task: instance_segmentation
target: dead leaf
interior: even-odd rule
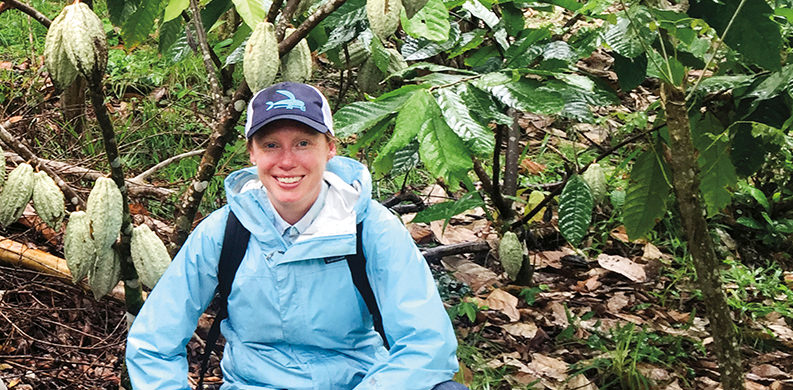
[[[637,283],[642,283],[647,280],[644,268],[641,264],[636,263],[629,259],[621,256],[604,254],[602,253],[597,257],[598,264],[605,269],[618,273]]]
[[[546,310],[550,311],[552,315],[552,324],[560,327],[565,328],[569,325],[565,308],[561,303],[557,302],[551,302],[546,308]]]
[[[759,383],[752,381],[748,380],[744,380],[744,389],[747,390],[768,390],[768,387]]]
[[[448,201],[450,200],[448,195],[444,189],[439,184],[434,184],[424,189],[421,193],[424,200],[427,205],[431,205]]]
[[[751,373],[759,376],[764,379],[789,379],[790,375],[787,374],[777,367],[773,365],[769,364],[762,364],[752,368]]]
[[[532,353],[532,361],[526,365],[533,371],[538,374],[561,382],[567,378],[566,374],[568,366],[564,361],[538,353]]]
[[[631,241],[628,237],[624,224],[610,231],[610,236],[616,239],[625,243],[630,243],[645,244],[649,242],[642,238]]]
[[[518,302],[518,298],[500,289],[494,289],[488,296],[485,301],[486,304],[490,310],[496,310],[505,314],[512,322],[520,320],[520,315],[517,309]]]
[[[426,243],[431,241],[433,236],[433,232],[426,224],[422,223],[409,223],[405,225],[407,229],[411,235],[412,239],[417,243]]]
[[[568,390],[598,390],[598,388],[593,381],[589,380],[585,375],[580,374],[569,378],[565,385],[561,389]]]
[[[528,158],[526,158],[520,162],[520,167],[524,173],[528,173],[530,175],[538,175],[546,170],[546,165],[535,162]]]
[[[638,363],[636,367],[637,369],[643,376],[656,382],[665,382],[671,380],[672,378],[668,371],[660,367],[655,366],[647,363]]]
[[[498,276],[491,270],[463,258],[450,256],[442,259],[441,262],[448,272],[452,272],[454,277],[458,280],[468,284],[474,293],[480,292],[483,288],[498,284]]]
[[[655,260],[660,259],[663,255],[661,251],[653,244],[648,242],[644,247],[642,258],[646,260]]]
[[[476,241],[478,238],[471,228],[466,225],[457,225],[447,224],[445,230],[443,227],[444,221],[440,220],[430,222],[430,228],[439,242],[444,245],[448,245]]]
[[[13,62],[7,61],[4,61],[0,62],[0,70],[13,70],[14,64],[13,66]]]
[[[525,338],[526,339],[530,339],[534,338],[538,330],[537,326],[534,322],[528,321],[530,322],[518,322],[501,325],[501,328],[511,335]]]
[[[630,299],[626,296],[624,292],[616,292],[607,302],[607,308],[612,312],[619,312],[630,303]]]
[[[546,251],[530,253],[529,258],[530,262],[535,266],[535,269],[541,269],[547,267],[558,269],[562,268],[561,258],[567,255],[575,254],[574,250],[564,247],[558,251]]]
[[[671,383],[667,385],[664,389],[665,390],[682,390],[678,382],[678,379],[675,379],[674,382]]]

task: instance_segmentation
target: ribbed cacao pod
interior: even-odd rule
[[[117,251],[112,247],[107,247],[97,251],[96,261],[90,269],[88,275],[88,283],[93,293],[96,300],[98,300],[109,293],[118,283],[120,279],[120,270],[121,266],[120,257]]]
[[[408,67],[407,62],[398,50],[391,48],[385,48],[389,55],[389,63],[387,69],[387,76],[392,74],[403,70]]]
[[[509,278],[513,280],[516,278],[523,264],[523,248],[516,234],[512,232],[506,232],[503,236],[499,244],[499,258],[501,263]]]
[[[71,85],[79,73],[66,54],[66,47],[63,41],[63,36],[62,32],[65,25],[63,20],[66,13],[62,11],[52,22],[49,28],[45,39],[44,54],[44,61],[53,82],[58,88],[63,89]]]
[[[371,57],[365,61],[358,71],[357,82],[358,86],[361,91],[369,94],[373,94],[379,91],[383,87],[379,84],[384,78],[385,74],[377,66]]]
[[[420,10],[427,4],[428,0],[402,0],[402,4],[405,10],[406,15],[409,20]]]
[[[366,0],[366,4],[365,8],[370,27],[373,33],[383,41],[387,40],[389,36],[395,32],[399,26],[402,4],[400,0]]]
[[[62,86],[67,86],[74,80],[68,81],[71,75],[70,70],[63,63],[62,54],[65,54],[68,60],[77,71],[87,78],[96,73],[104,73],[107,61],[107,47],[106,36],[103,23],[93,11],[85,3],[75,2],[65,7],[51,25],[48,35],[53,34],[51,41],[52,45],[60,46],[60,50],[52,46],[50,53],[52,57],[51,61],[46,61],[47,52],[45,43],[45,61],[52,64],[51,74],[55,75],[53,80],[60,79],[57,83]]]
[[[607,184],[605,174],[601,166],[597,163],[592,163],[581,176],[582,178],[589,187],[594,200],[597,202],[601,202],[607,194]]]
[[[91,228],[90,219],[86,212],[82,211],[75,211],[70,214],[63,240],[64,250],[64,256],[71,274],[73,283],[77,283],[87,275],[93,266],[96,260],[96,251],[94,242],[91,235]]]
[[[280,63],[278,48],[278,44],[275,34],[275,30],[272,24],[263,20],[255,28],[247,42],[243,58],[243,72],[245,79],[253,93],[255,93],[264,88],[272,84],[277,74]]]
[[[311,79],[313,63],[311,52],[306,39],[301,39],[292,50],[285,54],[281,60],[281,76],[283,81],[304,82]],[[295,30],[293,27],[286,30],[285,36],[291,35]]]
[[[131,244],[131,253],[134,265],[142,284],[152,289],[159,279],[171,263],[171,258],[165,245],[157,235],[147,225],[143,224],[134,228],[132,233]]]
[[[0,195],[0,225],[5,227],[13,223],[19,219],[32,196],[34,179],[33,167],[26,163],[22,163],[9,173],[8,179]]]
[[[64,195],[60,189],[49,175],[44,172],[38,172],[34,174],[34,184],[32,197],[35,210],[41,219],[49,226],[59,232],[61,223],[66,213]]]
[[[96,180],[93,188],[89,194],[86,204],[86,211],[91,220],[92,234],[97,249],[97,253],[112,246],[119,234],[122,223],[123,209],[123,200],[122,195],[114,181],[109,178],[101,177]]]

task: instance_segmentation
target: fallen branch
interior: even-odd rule
[[[428,263],[435,264],[439,264],[442,257],[466,253],[472,253],[485,252],[491,249],[489,244],[485,241],[477,241],[473,242],[469,242],[440,246],[421,250],[422,255],[424,256]]]
[[[181,159],[190,157],[200,155],[204,152],[204,149],[201,149],[183,153],[169,158],[153,166],[145,171],[134,177],[130,179],[125,179],[131,183],[135,183],[139,185],[146,185],[144,180],[158,170],[172,163]]]

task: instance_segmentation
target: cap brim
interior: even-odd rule
[[[329,132],[328,127],[323,124],[301,115],[287,114],[281,114],[269,118],[261,123],[251,126],[251,129],[247,135],[246,138],[250,139],[255,133],[267,125],[275,121],[284,119],[297,121],[304,124],[321,133],[325,134]]]

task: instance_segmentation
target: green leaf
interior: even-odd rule
[[[666,169],[661,162],[661,157],[656,155],[652,150],[648,150],[638,157],[631,171],[629,183],[624,203],[623,220],[628,236],[631,240],[643,237],[652,229],[658,219],[662,218],[666,211],[666,203],[670,190],[670,186],[664,173]]]
[[[689,15],[703,19],[719,33],[720,37],[731,22],[730,28],[725,38],[725,42],[728,46],[741,54],[749,61],[770,70],[776,70],[780,68],[781,62],[780,53],[782,46],[782,38],[779,24],[771,19],[774,12],[765,0],[746,0],[736,16],[735,12],[742,1],[738,0],[699,0],[690,2]]]
[[[565,102],[561,94],[556,90],[537,80],[531,79],[520,79],[516,81],[512,81],[509,77],[499,73],[495,73],[482,78],[476,82],[476,86],[489,92],[507,106],[523,111],[542,114],[557,114],[564,108]]]
[[[570,177],[561,194],[559,200],[559,230],[563,237],[573,246],[577,246],[586,234],[590,225],[593,207],[594,203],[590,189],[583,179],[579,175],[575,174]]]
[[[127,47],[131,47],[144,41],[152,31],[155,24],[155,20],[161,13],[164,7],[164,0],[144,0],[139,5],[134,14],[125,20],[121,31],[124,42]]]
[[[404,88],[394,91],[392,95],[386,96],[374,101],[366,102],[355,102],[343,107],[334,114],[334,126],[336,135],[341,138],[360,133],[365,130],[373,126],[383,119],[399,111],[402,106],[411,95],[410,92],[421,87],[413,86],[409,88]]]
[[[255,29],[256,25],[264,19],[269,8],[271,1],[269,0],[231,0],[234,3],[235,9],[242,19],[252,30]]]
[[[737,223],[750,228],[758,230],[763,230],[763,228],[757,221],[753,219],[748,217],[743,216],[736,219]]]
[[[427,95],[424,99],[428,106],[424,120],[419,131],[418,137],[420,144],[420,153],[421,159],[428,171],[437,177],[443,178],[453,191],[459,187],[459,182],[473,166],[470,154],[463,141],[448,125],[443,118],[441,111],[428,91],[424,90],[415,93]]]
[[[747,97],[754,98],[758,100],[764,100],[771,99],[790,90],[791,86],[793,86],[793,64],[784,67],[779,71],[771,73],[768,77],[757,85],[752,91],[747,94]]]
[[[770,212],[771,210],[770,204],[767,198],[763,192],[757,188],[748,184],[744,186],[743,185],[742,190],[748,192],[757,202],[760,205],[764,208],[766,212]]]
[[[505,125],[511,125],[513,121],[511,117],[505,114],[502,106],[498,105],[493,99],[491,94],[477,87],[470,83],[466,83],[460,92],[461,97],[468,107],[469,111],[474,117],[479,118],[481,122],[493,122]]]
[[[448,57],[450,59],[458,56],[468,51],[476,48],[480,46],[484,40],[484,37],[487,31],[483,29],[476,29],[476,30],[462,34],[459,41],[454,49],[449,52]]]
[[[435,42],[424,38],[415,38],[408,35],[405,38],[405,42],[400,49],[403,56],[407,61],[412,61],[421,60],[432,57],[453,48],[460,39],[460,29],[456,23],[451,25],[448,40],[442,43]]]
[[[650,22],[648,17],[637,18],[640,14],[633,15],[629,19],[624,13],[617,18],[617,23],[608,27],[604,35],[605,41],[614,51],[623,56],[629,58],[635,58],[645,51],[642,40],[647,46],[656,39],[657,32],[651,31],[646,26],[641,26],[642,21]],[[632,19],[638,24],[631,24]]]
[[[709,94],[748,87],[754,80],[756,76],[752,75],[723,75],[721,76],[714,76],[703,79],[696,90],[696,95],[702,97]]]
[[[492,156],[494,145],[494,137],[493,132],[485,125],[473,118],[465,102],[459,94],[465,87],[453,91],[447,88],[438,90],[437,102],[447,123],[464,142],[469,149],[475,154],[482,157],[487,157]]]
[[[390,60],[390,56],[383,45],[379,38],[374,35],[371,44],[371,57],[378,69],[384,73],[387,73]]]
[[[394,154],[415,140],[423,123],[427,121],[427,111],[430,107],[428,99],[431,99],[431,95],[424,90],[420,90],[411,94],[400,109],[396,119],[396,124],[391,138],[379,152],[377,157],[374,161],[373,165],[376,171],[381,175],[390,171],[393,165],[393,160]]]
[[[248,38],[252,32],[250,28],[246,24],[241,24],[234,33],[231,52],[226,58],[224,62],[224,66],[238,63],[243,61],[244,52]]]
[[[768,153],[776,153],[784,143],[784,133],[778,129],[760,123],[743,121],[733,123],[729,128],[731,140],[731,145],[730,156],[738,174],[744,177],[754,174],[763,164]]]
[[[180,37],[184,35],[184,23],[181,18],[180,19],[176,19],[166,22],[161,25],[159,30],[158,49],[159,53],[164,54]]]
[[[421,37],[436,42],[445,42],[449,37],[450,24],[448,11],[444,5],[442,0],[429,0],[425,6],[415,14],[412,18],[408,19],[403,8],[401,15],[401,23],[402,27],[407,34],[417,38]]]
[[[167,22],[179,16],[182,12],[188,8],[189,4],[189,0],[170,0],[165,8],[165,12],[163,18],[163,22]]]
[[[484,206],[485,204],[478,192],[469,192],[457,200],[439,203],[430,206],[426,209],[418,212],[411,222],[414,223],[429,223],[436,220],[447,220],[468,210],[478,207]]]
[[[483,21],[486,25],[492,29],[496,27],[500,20],[496,14],[487,7],[481,3],[477,0],[467,0],[462,6],[462,8],[468,11],[475,17]]]
[[[691,128],[693,143],[699,152],[698,163],[700,170],[700,190],[705,201],[708,215],[713,216],[732,202],[732,189],[737,183],[737,175],[729,156],[730,146],[728,135],[723,127],[712,114],[707,114],[697,120],[697,118],[692,119]]]
[[[502,18],[503,23],[508,34],[512,36],[517,36],[525,27],[526,22],[523,14],[523,10],[512,2],[511,2],[501,4]]]
[[[368,28],[368,22],[366,18],[365,8],[362,6],[356,8],[348,6],[349,2],[345,4],[332,14],[335,18],[330,18],[330,16],[321,23],[322,26],[329,30],[327,41],[318,49],[318,54],[324,53],[341,47],[345,44],[355,39],[362,32]]]
[[[527,67],[541,55],[543,50],[542,45],[536,45],[537,43],[551,38],[551,30],[547,29],[526,29],[520,32],[514,43],[508,48],[504,55],[507,61],[505,66],[514,68]]]
[[[134,13],[140,3],[140,0],[131,0],[127,1],[123,0],[108,0],[106,1],[110,22],[117,26],[122,26],[127,19]]]
[[[614,61],[614,70],[617,75],[620,87],[624,92],[628,92],[632,90],[642,83],[647,78],[647,69],[648,61],[647,56],[643,53],[633,58],[624,57],[618,53],[613,53]]]
[[[406,173],[417,166],[420,162],[419,151],[418,153],[419,145],[417,141],[413,141],[405,147],[398,150],[394,153],[393,160],[393,166],[390,173],[398,175]]]

